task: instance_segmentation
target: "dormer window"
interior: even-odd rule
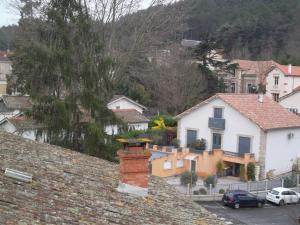
[[[223,118],[223,108],[217,107],[215,107],[214,110],[214,118]]]

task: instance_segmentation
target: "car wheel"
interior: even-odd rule
[[[259,202],[258,202],[257,206],[258,208],[262,208],[263,207],[263,203]]]
[[[234,206],[235,209],[241,208],[240,207],[239,203],[235,203]]]
[[[279,205],[279,206],[283,206],[284,204],[284,200],[280,200]]]

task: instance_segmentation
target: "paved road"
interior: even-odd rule
[[[220,218],[227,224],[243,225],[247,224],[248,225],[300,225],[296,220],[296,216],[300,216],[300,205],[288,205],[280,207],[272,204],[268,203],[262,208],[246,208],[234,209],[227,207],[223,206],[221,202],[202,202],[198,203],[209,211],[215,214]]]

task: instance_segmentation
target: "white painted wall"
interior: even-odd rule
[[[286,88],[287,94],[292,92],[293,90],[299,86],[300,86],[300,76],[297,77],[293,76],[286,76],[286,84],[287,82]]]
[[[141,113],[143,113],[143,108],[131,102],[126,99],[123,98],[123,99],[118,100],[114,102],[108,104],[107,107],[112,110],[115,109],[134,109]]]
[[[208,150],[212,150],[212,135],[213,131],[208,127],[208,123],[209,117],[213,117],[213,107],[223,107],[223,118],[226,120],[225,125],[225,130],[219,132],[223,133],[222,140],[222,149],[226,151],[238,152],[238,136],[251,136],[252,140],[251,147],[251,152],[255,154],[256,159],[258,160],[259,149],[260,139],[260,129],[259,127],[223,101],[219,99],[214,99],[209,103],[194,111],[180,119],[178,126],[178,131],[180,143],[181,148],[186,146],[186,137],[188,129],[193,129],[197,130],[198,139],[203,138],[207,140],[208,147],[207,145]]]
[[[148,128],[148,123],[146,122],[144,123],[130,123],[128,124],[128,128],[131,130],[147,130]],[[114,135],[118,134],[118,126],[116,125],[110,125],[105,127],[105,132],[109,135]]]
[[[288,109],[293,108],[297,109],[299,114],[300,112],[300,92],[297,92],[285,98],[280,101],[279,104]]]
[[[273,69],[273,70],[269,72],[266,78],[266,95],[272,98],[272,93],[278,93],[279,95],[279,97],[281,97],[291,92],[291,91],[288,92],[287,88],[285,84],[287,82],[286,79],[285,75],[282,72],[282,71],[276,68]],[[279,78],[279,82],[277,87],[274,82],[274,77],[275,77],[278,76]]]
[[[290,171],[292,168],[293,163],[296,158],[300,156],[300,128],[296,129],[285,129],[270,131],[267,134],[266,156],[265,167],[265,171],[267,172],[270,170],[275,169],[274,174],[279,174]],[[289,133],[293,133],[294,137],[289,140],[288,135]]]
[[[12,69],[11,65],[12,67],[12,62],[10,61],[0,61],[0,74],[11,74]]]
[[[281,97],[292,92],[296,87],[300,86],[300,77],[291,76],[287,76],[282,73],[280,69],[275,68],[267,75],[266,82],[266,91],[267,89],[266,95],[270,97],[272,97],[272,93],[279,93],[279,97]],[[276,87],[274,84],[274,78],[275,76],[279,76],[279,85]]]

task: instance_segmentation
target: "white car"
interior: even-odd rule
[[[293,203],[297,203],[300,204],[300,193],[298,193],[292,190],[285,188],[279,187],[273,189],[269,192],[267,193],[266,198],[268,201],[272,202],[281,206],[285,204]]]

